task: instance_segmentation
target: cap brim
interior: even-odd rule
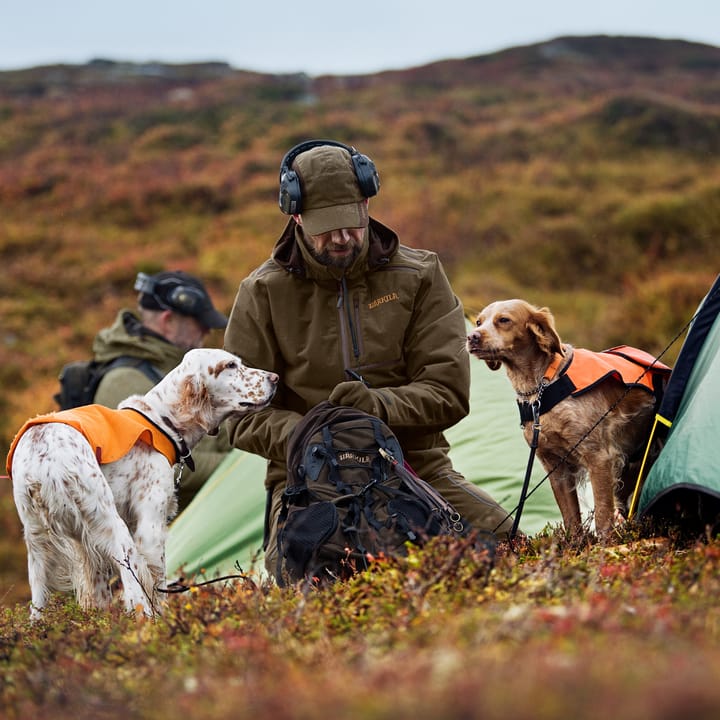
[[[366,201],[362,201],[341,205],[334,205],[326,207],[304,210],[301,214],[303,230],[310,235],[318,235],[335,230],[347,228],[359,228],[368,226],[368,213]]]
[[[213,308],[202,313],[200,316],[196,316],[197,320],[204,326],[209,329],[222,329],[226,328],[228,320],[226,316]]]

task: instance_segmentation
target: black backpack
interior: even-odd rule
[[[60,391],[53,396],[61,411],[93,403],[96,390],[103,376],[111,369],[124,366],[134,367],[143,372],[153,383],[157,383],[164,375],[148,361],[127,356],[122,356],[106,362],[99,362],[95,360],[76,361],[66,364],[59,373]]]
[[[402,450],[396,437],[386,424],[379,419],[356,409],[323,402],[311,410],[296,427],[289,440],[287,456],[288,475],[278,522],[278,563],[276,577],[280,585],[306,578],[318,583],[349,578],[353,573],[368,568],[369,557],[406,555],[406,542],[418,544],[435,535],[465,535],[470,527],[446,500],[431,486],[412,472],[404,463]]]

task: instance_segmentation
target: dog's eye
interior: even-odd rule
[[[237,366],[237,362],[233,361],[229,361],[226,366],[226,369],[237,369],[238,365]]]
[[[507,324],[511,322],[510,318],[505,316],[499,316],[501,317],[497,318],[497,323],[500,324]]]

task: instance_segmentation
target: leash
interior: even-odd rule
[[[235,574],[227,575],[198,583],[185,584],[182,577],[177,581],[171,583],[165,588],[157,588],[157,591],[167,594],[176,594],[216,583],[234,579],[239,579],[247,581],[254,586],[254,581],[248,574],[244,572],[238,561],[234,562],[234,568],[238,570],[240,574]]]
[[[199,583],[185,584],[179,581],[171,583],[165,588],[157,588],[157,592],[168,594],[174,594],[184,592],[211,584],[233,579],[237,579],[250,580],[249,576],[245,574],[236,574],[234,575],[228,575],[216,578]]]
[[[515,538],[517,534],[526,498],[527,498],[529,485],[536,452],[538,445],[540,426],[539,414],[542,391],[544,390],[545,385],[541,383],[538,390],[538,395],[535,401],[531,405],[533,417],[533,434],[530,446],[530,452],[525,475],[519,501],[515,512],[514,521],[508,539],[512,542]]]

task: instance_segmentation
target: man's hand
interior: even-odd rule
[[[359,381],[345,381],[336,385],[329,396],[329,400],[332,404],[350,406],[381,418],[384,413],[382,404],[378,399],[376,391],[369,388],[363,383]]]

